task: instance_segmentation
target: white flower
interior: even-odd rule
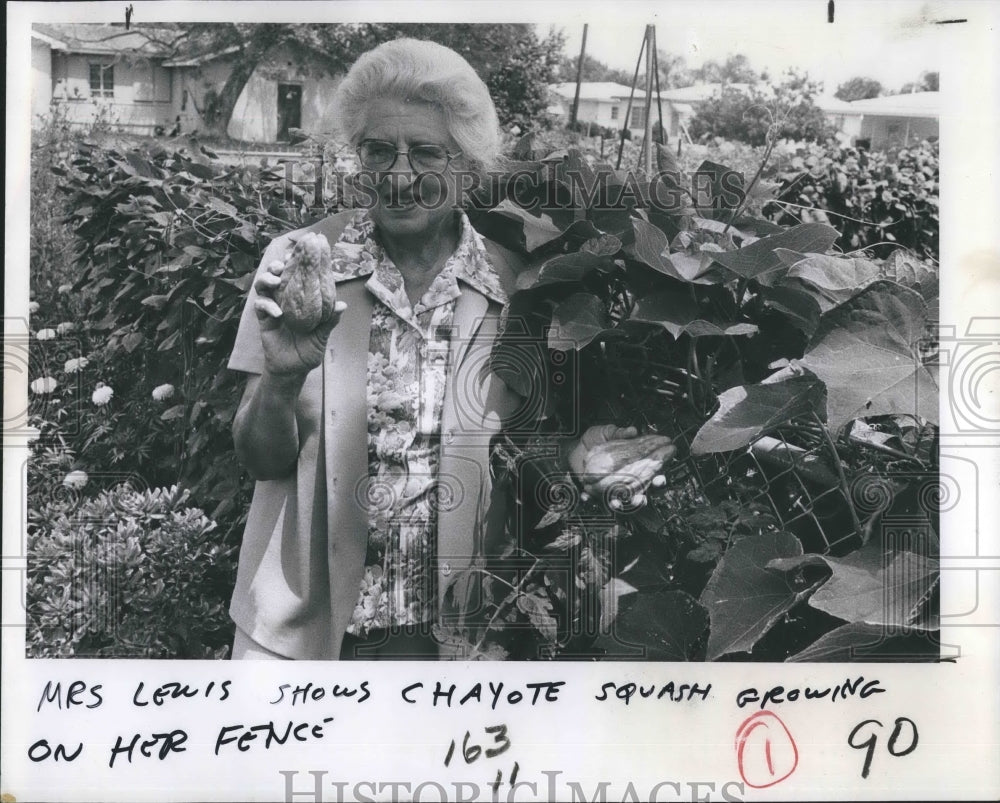
[[[50,328],[46,328],[39,331],[36,336],[39,341],[42,341],[51,339],[55,339],[57,335],[56,331]]]
[[[63,485],[68,488],[82,488],[88,481],[88,476],[85,471],[79,470],[75,470],[68,473],[64,478]]]
[[[57,381],[51,377],[45,377],[32,381],[30,384],[30,388],[33,393],[45,394],[53,392],[58,385]]]
[[[99,406],[103,406],[109,403],[114,393],[113,389],[109,386],[105,385],[99,385],[92,394],[92,400],[95,405]]]
[[[75,373],[81,370],[87,366],[90,362],[84,357],[69,359],[64,365],[64,371],[69,374]]]
[[[40,308],[39,302],[30,301],[28,307],[29,313],[32,314],[37,313]]]
[[[72,322],[60,322],[56,328],[56,332],[61,336],[73,331],[77,326]]]
[[[175,394],[175,389],[173,385],[167,383],[156,387],[152,392],[152,398],[156,401],[163,401],[171,398]]]
[[[59,286],[56,290],[61,294],[67,294],[72,290],[73,286],[71,283],[66,283]]]

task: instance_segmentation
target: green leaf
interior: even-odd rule
[[[743,278],[754,279],[765,285],[773,284],[787,273],[788,267],[775,250],[784,249],[793,251],[822,253],[831,247],[840,234],[833,227],[819,223],[808,223],[795,226],[781,233],[762,238],[737,250],[713,254],[713,259]]]
[[[847,300],[878,278],[879,267],[870,260],[818,254],[806,254],[778,249],[779,256],[784,261],[791,259],[791,265],[781,284],[801,289],[813,296],[824,313]]]
[[[794,375],[784,368],[761,383],[734,387],[724,391],[719,396],[719,408],[697,433],[691,447],[692,455],[731,451],[744,447],[763,435],[794,418],[816,412],[821,418],[825,418],[826,394],[823,383],[813,374]]]
[[[818,301],[806,290],[791,286],[778,285],[771,287],[764,287],[760,295],[766,306],[785,314],[793,325],[803,331],[807,336],[811,336],[818,327],[822,311]]]
[[[517,598],[517,608],[528,617],[532,624],[549,643],[555,642],[558,637],[558,623],[553,614],[552,603],[547,597],[534,594],[520,593]]]
[[[637,647],[643,650],[642,659],[660,661],[687,661],[694,660],[709,621],[708,614],[699,602],[684,591],[660,591],[649,593],[631,593],[626,590],[616,598],[620,609],[614,620],[611,632],[603,634],[596,642],[596,646],[606,649],[609,657],[636,658]]]
[[[930,303],[938,298],[939,271],[936,267],[926,264],[901,248],[891,254],[885,261],[882,267],[882,274],[885,278],[908,287],[920,293],[926,302]]]
[[[137,348],[142,345],[145,339],[143,334],[140,332],[130,332],[122,338],[122,345],[128,353],[132,353]]]
[[[613,623],[617,617],[621,606],[621,598],[637,593],[637,588],[619,577],[613,577],[601,588],[601,608],[600,631],[605,634],[610,631]]]
[[[685,262],[684,272],[672,262],[668,254],[669,242],[666,234],[657,227],[639,218],[632,218],[632,225],[635,238],[634,242],[625,248],[626,252],[637,260],[663,274],[683,282],[693,283],[712,283],[711,279],[699,279]]]
[[[213,210],[231,217],[238,217],[239,215],[237,208],[216,196],[210,196],[206,204],[207,207]]]
[[[183,417],[185,413],[185,404],[179,404],[165,410],[160,417],[162,421],[169,421]]]
[[[550,349],[565,351],[572,347],[579,351],[598,337],[615,336],[624,337],[624,333],[610,327],[610,320],[600,299],[595,295],[588,293],[575,293],[556,306],[553,313],[552,326],[549,331],[548,344]]]
[[[916,349],[928,323],[926,305],[917,293],[899,285],[883,280],[874,283],[853,298],[824,315],[800,363],[815,373],[827,385],[830,428],[837,430],[854,418],[898,413],[917,414],[934,422],[938,421],[938,387],[936,370],[920,361]]]
[[[911,629],[902,630],[898,628],[888,629],[883,626],[852,622],[829,631],[812,644],[785,661],[790,662],[851,662],[868,661],[875,662],[902,661],[911,662],[940,660],[940,644],[935,632]]]
[[[534,251],[549,242],[561,236],[562,232],[553,222],[550,216],[543,214],[537,216],[530,213],[518,206],[508,199],[505,199],[492,210],[490,214],[497,214],[512,219],[521,223],[525,242],[525,247],[528,252]]]
[[[589,239],[582,244],[580,251],[583,253],[590,253],[599,256],[613,257],[621,250],[622,246],[621,240],[613,234],[602,234],[598,237]]]
[[[766,532],[759,535],[741,539],[731,546],[717,565],[699,601],[708,609],[711,627],[706,658],[711,661],[732,652],[752,652],[753,647],[782,616],[811,593],[816,584],[800,588],[794,583],[791,574],[765,569],[771,560],[800,556],[802,552],[802,545],[795,536],[785,532]]]
[[[158,295],[151,295],[141,301],[142,305],[151,307],[155,310],[161,310],[168,300],[168,295],[164,294]]]
[[[745,196],[745,182],[743,174],[727,166],[704,160],[694,173],[696,190],[695,196],[700,211],[706,216],[724,215],[727,220],[731,210],[738,206]]]
[[[729,335],[733,336],[750,335],[758,332],[758,326],[743,322],[719,322],[702,318],[698,304],[687,295],[668,292],[652,294],[641,299],[637,302],[630,316],[631,320],[660,324],[676,339],[682,334],[687,334],[693,337]]]
[[[598,271],[606,273],[618,269],[615,264],[608,256],[600,256],[586,252],[576,252],[555,257],[543,263],[533,286],[559,283],[580,281],[592,272]]]
[[[842,559],[823,557],[832,570],[832,575],[810,600],[809,605],[848,622],[862,622],[873,625],[936,629],[939,625],[936,614],[927,615],[924,606],[940,576],[938,561],[912,552],[898,552],[889,563],[880,550],[860,550],[852,556]]]

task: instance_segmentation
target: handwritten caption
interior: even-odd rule
[[[564,703],[573,704],[580,694],[596,703],[623,708],[669,703],[699,706],[714,699],[725,705],[727,697],[737,710],[758,709],[740,722],[734,741],[734,763],[746,785],[759,789],[773,786],[791,777],[799,764],[799,748],[791,731],[776,711],[794,705],[870,699],[888,691],[879,679],[859,675],[831,685],[739,689],[734,695],[719,695],[711,683],[610,681],[572,690],[564,680],[517,683],[498,681],[472,682],[461,685],[444,681],[377,685],[368,679],[355,683],[283,683],[267,687],[257,700],[282,713],[267,718],[239,717],[246,705],[233,705],[237,688],[233,679],[220,679],[201,684],[173,681],[154,685],[141,681],[125,689],[80,681],[46,681],[39,691],[35,712],[63,712],[99,709],[107,700],[127,694],[127,704],[137,711],[198,709],[199,727],[211,720],[206,705],[218,707],[219,719],[211,725],[212,739],[193,738],[187,727],[156,728],[145,732],[132,728],[116,734],[110,747],[51,733],[32,742],[26,754],[32,762],[74,763],[90,750],[106,750],[102,759],[110,769],[144,760],[163,761],[188,750],[211,751],[211,756],[220,757],[253,751],[263,752],[324,740],[339,719],[350,721],[349,710],[387,695],[406,708],[514,711],[524,707],[554,707]],[[506,721],[470,728],[443,747],[443,767],[484,763],[496,769],[495,788],[504,781],[513,786],[517,781],[523,757],[513,757],[511,732]],[[880,749],[892,759],[911,755],[919,745],[918,725],[910,718],[901,714],[888,724],[876,718],[865,718],[853,726],[844,740],[846,749],[863,752],[859,777],[868,779]]]

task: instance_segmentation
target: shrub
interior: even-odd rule
[[[81,243],[73,288],[86,308],[76,337],[88,362],[85,377],[79,432],[67,445],[88,464],[84,468],[140,475],[150,487],[181,482],[222,525],[225,537],[241,528],[252,485],[232,456],[231,425],[243,386],[240,376],[226,370],[247,291],[265,246],[275,237],[329,211],[323,204],[310,211],[313,194],[287,182],[281,169],[229,167],[214,160],[210,154],[169,151],[156,144],[129,150],[80,143],[72,161],[54,166],[72,211],[67,219]],[[100,410],[89,402],[90,393],[98,382],[113,388],[115,396]],[[153,399],[152,390],[167,384],[173,388],[172,396]]]
[[[844,252],[873,247],[875,255],[886,257],[899,244],[921,257],[937,261],[939,254],[939,147],[937,143],[923,142],[908,148],[874,152],[831,144],[802,144],[772,175],[781,184],[777,197],[782,203],[768,208],[768,217],[783,225],[812,220],[834,223],[841,232],[837,244]],[[828,212],[831,216],[803,215],[801,209]]]
[[[186,505],[190,494],[176,487],[139,491],[124,484],[80,501],[71,490],[29,514],[28,545],[28,654],[33,657],[135,657],[224,658],[234,633],[226,609],[235,565],[235,549],[220,544],[214,532],[216,526],[200,509]]]
[[[100,145],[56,129],[50,149],[41,138],[32,166],[51,195],[34,197],[31,266],[34,308],[31,323],[29,424],[39,431],[28,465],[28,507],[33,520],[51,523],[65,513],[64,537],[76,514],[50,507],[64,493],[67,474],[81,486],[72,493],[108,493],[125,480],[137,488],[183,486],[216,523],[199,550],[234,551],[242,533],[253,484],[234,457],[230,427],[242,390],[242,377],[225,369],[251,277],[270,239],[326,213],[337,201],[323,198],[311,213],[312,193],[286,182],[283,169],[226,167],[206,151],[167,150],[154,142],[129,150],[113,144]],[[213,636],[221,625],[153,618],[146,624],[151,654],[180,657],[211,655],[197,647],[198,633],[210,636],[207,646],[219,647],[229,639]],[[215,569],[201,599],[228,599],[235,580],[235,563],[223,559]],[[183,562],[156,564],[167,588],[201,582]],[[87,652],[120,647],[87,636],[78,644],[64,634],[61,649]],[[44,655],[43,642],[59,630],[36,627],[34,650]],[[130,520],[122,513],[120,528],[146,527],[145,519]],[[100,503],[100,496],[84,503],[84,519]],[[216,609],[204,603],[195,612],[215,617]],[[108,603],[132,605],[127,594]],[[128,634],[125,649],[136,640]]]
[[[741,141],[753,145],[763,145],[773,125],[777,128],[776,136],[809,141],[822,141],[833,134],[833,127],[812,100],[819,92],[821,85],[808,79],[806,75],[791,71],[784,81],[772,87],[760,84],[752,84],[747,91],[732,87],[723,87],[721,93],[710,98],[700,105],[689,126],[690,135],[697,140],[717,136]]]

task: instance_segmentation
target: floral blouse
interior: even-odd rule
[[[418,303],[411,308],[400,272],[374,237],[374,225],[364,210],[360,210],[331,250],[336,280],[369,276],[366,286],[375,297],[367,374],[369,476],[366,494],[369,511],[368,545],[359,598],[346,632],[363,637],[370,629],[423,623],[436,619],[437,594],[434,567],[437,527],[437,476],[440,453],[440,432],[455,301],[461,294],[460,280],[502,305],[507,299],[480,237],[462,213],[459,245]]]

